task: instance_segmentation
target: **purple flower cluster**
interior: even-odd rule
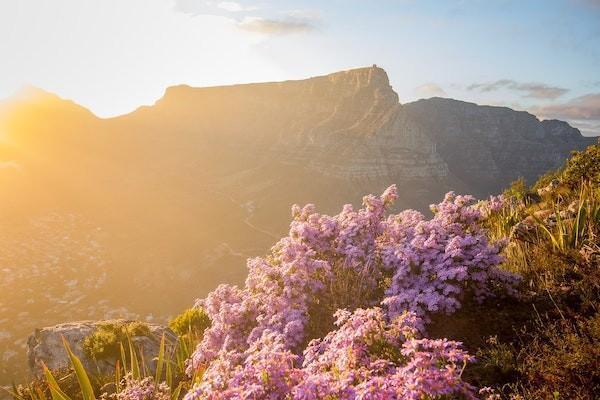
[[[135,379],[128,373],[123,380],[123,389],[111,397],[117,400],[170,400],[171,394],[169,386],[165,383],[156,384],[153,379],[149,377],[141,380]]]
[[[228,357],[219,358],[207,369],[200,384],[196,386],[186,395],[185,400],[209,399],[213,400],[238,399],[283,399],[306,400],[331,399],[347,400],[372,399],[420,399],[446,395],[468,399],[475,399],[475,388],[461,380],[462,369],[473,358],[460,348],[460,344],[445,339],[433,340],[419,338],[418,319],[414,313],[407,313],[395,318],[390,322],[381,308],[358,309],[353,313],[344,310],[336,313],[338,329],[331,332],[322,339],[313,340],[304,351],[302,366],[295,367],[300,357],[293,354],[285,344],[282,335],[272,332],[267,332],[247,350],[245,362],[233,365],[228,363]]]
[[[345,399],[418,399],[447,395],[462,395],[466,398],[474,398],[474,388],[461,380],[462,369],[473,358],[460,348],[460,344],[446,339],[434,340],[420,338],[418,328],[420,322],[414,313],[405,313],[389,321],[382,308],[358,309],[353,313],[344,310],[336,312],[338,329],[331,332],[322,339],[313,340],[304,352],[303,379],[292,391],[293,399],[309,400],[326,398]]]
[[[457,196],[451,191],[445,197],[442,203],[430,206],[435,216],[427,221],[422,214],[411,210],[390,216],[384,223],[386,235],[379,241],[379,251],[384,267],[393,270],[392,283],[385,293],[384,304],[392,316],[409,310],[426,319],[428,314],[440,312],[451,313],[460,308],[462,298],[471,294],[475,300],[480,301],[491,294],[492,283],[498,284],[510,293],[514,293],[513,288],[518,282],[518,277],[497,267],[503,260],[500,254],[504,242],[490,244],[481,224],[483,216],[478,207],[474,207],[474,198],[470,196]]]
[[[484,218],[486,218],[493,214],[501,211],[510,203],[506,196],[502,194],[496,196],[490,196],[488,200],[482,201],[476,204],[476,207],[480,212]]]
[[[396,198],[396,186],[391,186],[379,197],[368,195],[363,200],[363,207],[357,210],[347,204],[336,217],[316,213],[314,205],[294,206],[290,233],[275,245],[268,256],[248,260],[248,276],[244,289],[224,284],[196,304],[205,308],[212,323],[191,359],[188,372],[201,372],[201,382],[187,395],[187,399],[281,399],[285,398],[302,399],[335,398],[342,399],[417,398],[455,393],[471,396],[472,388],[460,381],[460,368],[471,359],[456,342],[418,338],[417,328],[422,330],[431,313],[456,311],[468,295],[479,301],[491,293],[492,284],[510,290],[518,278],[499,269],[501,245],[489,243],[480,224],[483,215],[473,204],[472,197],[447,194],[442,203],[432,207],[435,216],[429,220],[415,210],[385,217],[386,211]],[[340,311],[336,313],[338,329],[324,335],[333,328],[332,317],[336,309],[350,309],[356,312]],[[307,344],[312,337],[322,337]]]

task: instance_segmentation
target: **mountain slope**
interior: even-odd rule
[[[158,319],[178,311],[222,282],[240,283],[245,277],[245,258],[264,253],[287,228],[290,204],[315,201],[323,212],[333,212],[349,199],[358,203],[360,193],[378,193],[394,182],[399,186],[398,208],[424,208],[449,190],[483,195],[498,191],[521,174],[530,179],[560,164],[571,150],[584,148],[591,140],[559,121],[538,121],[534,116],[504,108],[479,106],[453,100],[429,99],[401,106],[384,70],[374,67],[341,72],[306,80],[209,88],[171,87],[156,104],[116,118],[100,119],[76,104],[35,89],[0,105],[0,224],[5,239],[0,245],[1,269],[9,269],[0,284],[0,326],[0,349],[5,369],[14,361],[11,351],[35,326],[50,325],[69,319],[114,317],[110,310],[129,317],[159,312]],[[87,275],[86,289],[73,294],[69,285],[81,281]],[[47,248],[53,250],[28,252],[28,248]],[[47,313],[49,302],[57,308]],[[36,291],[31,282],[40,281]]]

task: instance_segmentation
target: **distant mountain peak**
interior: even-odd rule
[[[308,91],[315,91],[314,87],[310,89],[311,85],[319,85],[321,89],[327,92],[335,92],[341,95],[346,95],[358,92],[368,92],[377,93],[378,97],[385,97],[393,103],[398,103],[398,96],[391,87],[388,75],[384,69],[375,65],[368,67],[362,67],[300,79],[282,81],[238,84],[203,87],[195,87],[185,84],[176,85],[166,88],[165,93],[162,98],[158,100],[156,104],[174,101],[188,101],[203,95],[219,92],[231,92],[258,91],[260,96],[260,89],[279,88],[285,91],[296,89]]]

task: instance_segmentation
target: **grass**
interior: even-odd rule
[[[522,299],[517,303],[484,304],[476,313],[479,318],[474,318],[455,332],[454,337],[465,341],[480,361],[468,373],[472,381],[480,386],[494,386],[501,399],[568,399],[597,400],[600,392],[600,186],[600,145],[574,155],[562,169],[547,174],[530,190],[520,180],[504,193],[512,198],[503,209],[489,216],[486,222],[490,238],[496,240],[505,237],[511,237],[504,253],[506,260],[503,267],[523,276]],[[545,187],[554,180],[559,180],[560,184],[538,197],[531,191]],[[511,235],[518,224],[527,224],[527,238]],[[498,318],[481,318],[485,312],[498,314]],[[466,319],[472,316],[455,316]],[[489,326],[484,329],[482,320]]]

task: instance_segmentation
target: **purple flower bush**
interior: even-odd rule
[[[411,210],[386,217],[386,212],[396,199],[396,186],[391,186],[379,197],[368,195],[363,200],[363,207],[357,210],[347,204],[336,217],[318,214],[313,205],[292,208],[293,219],[288,235],[275,244],[268,257],[248,260],[248,275],[244,289],[224,284],[196,304],[205,309],[212,323],[189,362],[188,372],[199,376],[199,382],[187,395],[187,399],[380,399],[433,397],[452,394],[474,399],[474,389],[460,380],[462,368],[471,359],[457,342],[421,338],[431,313],[453,313],[467,300],[481,301],[498,287],[511,293],[518,277],[498,269],[502,244],[490,244],[480,223],[483,217],[472,197],[447,194],[442,203],[432,206],[433,219]]]
[[[131,374],[127,374],[123,380],[123,389],[119,392],[111,396],[112,399],[117,400],[171,400],[171,394],[169,386],[164,382],[159,384],[155,383],[153,379],[149,377],[140,380],[138,379],[134,379]]]
[[[462,369],[472,358],[460,348],[459,343],[443,339],[433,340],[419,338],[418,319],[414,313],[406,313],[395,318],[390,322],[381,308],[358,309],[353,313],[343,310],[336,312],[338,329],[331,332],[322,339],[313,339],[304,352],[302,365],[295,368],[300,358],[292,353],[286,346],[282,335],[274,332],[267,332],[248,349],[244,362],[231,364],[228,356],[218,358],[206,372],[201,383],[186,395],[186,399],[283,399],[306,400],[331,399],[419,399],[445,395],[470,399],[475,399],[475,389],[460,379]]]

